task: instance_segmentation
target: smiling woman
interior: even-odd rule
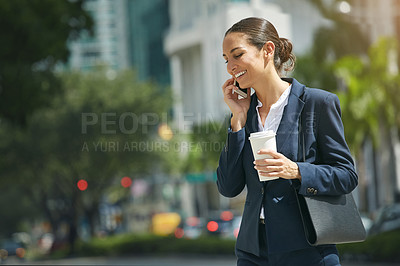
[[[309,89],[293,78],[283,78],[284,71],[292,70],[295,63],[292,44],[288,39],[279,37],[275,27],[268,21],[262,18],[246,18],[233,25],[225,34],[223,42],[223,56],[226,61],[227,72],[233,77],[225,81],[222,87],[224,99],[232,114],[226,144],[221,154],[217,174],[217,185],[220,193],[227,197],[236,197],[247,187],[246,201],[236,245],[237,265],[294,265],[298,266],[333,265],[340,265],[339,258],[335,245],[310,246],[306,239],[298,206],[296,202],[296,193],[309,196],[316,195],[336,195],[347,194],[357,186],[357,179],[352,158],[344,138],[339,101],[336,95],[317,89]],[[269,158],[255,159],[249,138],[252,133],[272,131],[276,142],[276,151],[262,148],[256,153],[260,155],[268,155]],[[237,82],[243,88],[247,88],[247,97],[241,98],[235,92],[238,88]],[[299,133],[300,128],[305,156],[300,158]],[[256,91],[251,96],[250,88]]]
[[[240,21],[243,23],[233,25],[225,34],[225,38],[228,34],[236,32],[246,32],[246,37],[248,42],[259,50],[261,50],[266,42],[269,41],[273,42],[275,46],[274,61],[275,66],[279,73],[283,70],[287,71],[291,71],[294,67],[295,63],[295,56],[292,52],[293,45],[288,39],[279,37],[278,33],[273,25],[269,21],[262,19],[247,19]],[[284,65],[285,63],[288,63],[285,68]],[[231,52],[231,53],[235,51],[236,47]],[[239,52],[239,57],[241,55]]]

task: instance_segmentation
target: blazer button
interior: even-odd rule
[[[318,192],[317,189],[315,189],[313,193],[315,196]]]
[[[263,196],[264,192],[264,187],[262,187],[261,189],[261,193]]]

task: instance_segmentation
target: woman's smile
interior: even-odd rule
[[[234,75],[236,79],[238,79],[248,71],[245,70],[243,71],[242,71]]]
[[[254,88],[257,82],[260,83],[260,77],[265,77],[265,65],[264,50],[256,47],[252,45],[247,41],[247,37],[242,33],[230,33],[224,38],[223,45],[223,56],[226,61],[227,67],[227,72],[235,79],[239,82],[242,88]]]

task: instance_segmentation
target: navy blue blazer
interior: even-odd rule
[[[260,182],[253,163],[254,159],[248,138],[251,132],[258,132],[258,121],[256,112],[257,96],[253,93],[245,127],[235,133],[228,129],[227,143],[221,154],[217,174],[217,184],[219,192],[226,197],[235,197],[247,186],[247,194],[239,234],[237,239],[236,248],[259,256],[260,252],[258,242],[259,217],[262,204],[264,205],[268,252],[286,252],[310,247],[306,240],[293,187],[297,189],[298,193],[305,195],[337,195],[351,192],[358,185],[358,179],[350,152],[345,140],[339,100],[336,95],[323,90],[307,88],[294,79],[284,79],[292,84],[291,90],[276,137],[277,145],[277,151],[298,164],[302,180],[292,180],[280,179],[264,182]],[[303,158],[302,145],[298,145],[304,134],[305,162]]]

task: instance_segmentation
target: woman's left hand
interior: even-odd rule
[[[284,156],[283,154],[270,150],[260,149],[257,154],[264,155],[268,155],[272,157],[271,159],[260,159],[254,161],[255,169],[258,170],[260,175],[267,177],[280,177],[286,179],[299,179],[301,182],[301,177],[299,169],[297,164]]]

